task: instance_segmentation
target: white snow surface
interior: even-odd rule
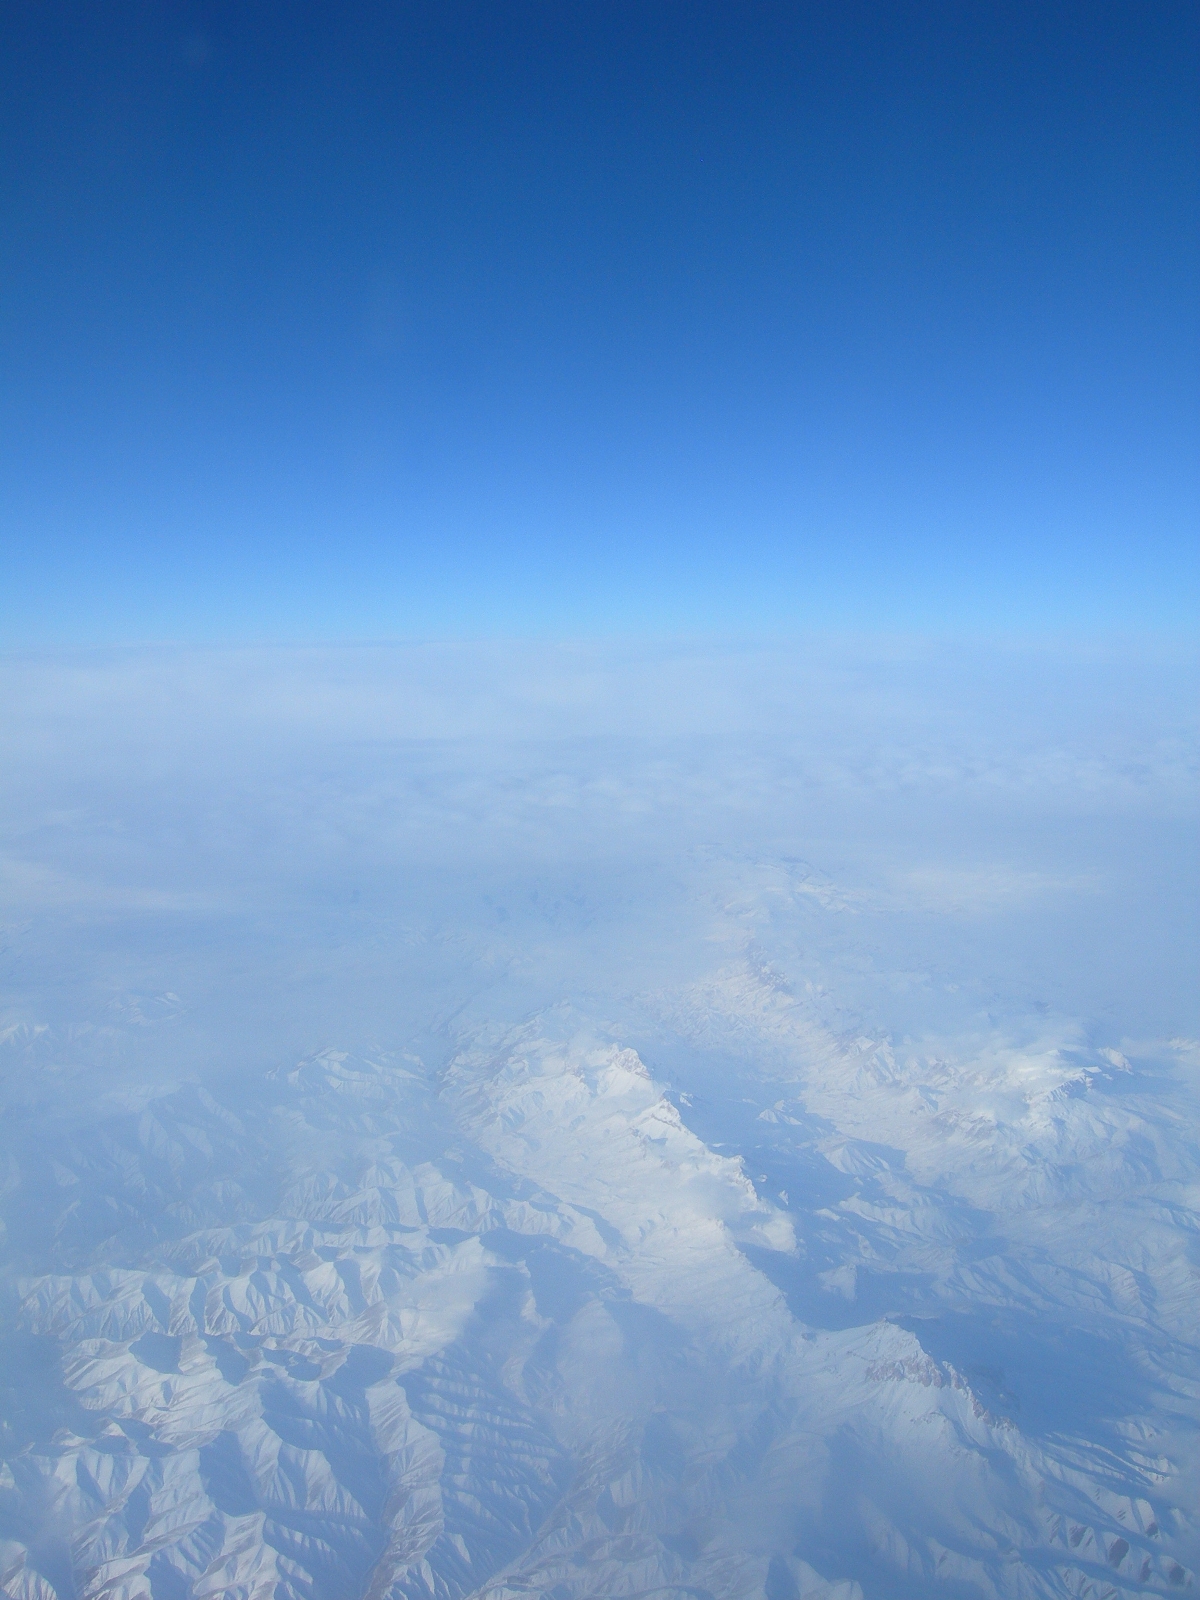
[[[1189,723],[1148,690],[1099,742],[1007,716],[972,734],[944,663],[897,701],[891,656],[851,694],[808,665],[809,721],[751,714],[782,665],[656,657],[642,686],[704,681],[713,731],[670,709],[616,710],[632,669],[574,655],[543,675],[488,659],[463,710],[464,664],[259,663],[239,699],[229,658],[12,665],[31,712],[10,722],[6,788],[0,1370],[0,1591],[14,1600],[444,1600],[653,1595],[668,1600],[1026,1600],[1195,1593],[1200,1577],[1200,1049],[1186,985],[1189,805]],[[194,708],[217,679],[231,708],[210,726]],[[1061,663],[1057,705],[1089,710]],[[479,731],[508,694],[504,737]],[[462,724],[438,743],[439,714]]]

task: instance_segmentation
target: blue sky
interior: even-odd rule
[[[9,646],[147,640],[320,639],[489,634],[783,633],[821,628],[933,632],[1193,632],[1197,592],[1197,10],[1186,4],[970,5],[574,4],[24,6],[6,9],[0,53],[4,231],[0,251],[0,631]]]

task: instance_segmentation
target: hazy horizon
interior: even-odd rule
[[[1196,468],[1200,11],[1182,3],[924,5],[443,0],[342,8],[187,0],[113,9],[53,0],[0,14],[0,1594],[18,1600],[1129,1600],[1194,1594],[1200,1581],[1200,663]]]

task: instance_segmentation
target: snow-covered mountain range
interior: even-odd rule
[[[557,810],[574,808],[596,751],[562,756],[562,778],[529,778],[543,758],[524,749],[470,790],[505,805],[518,769],[537,792],[512,804],[552,838],[542,861],[421,873],[386,856],[392,801],[312,784],[311,816],[237,851],[248,881],[262,885],[279,832],[312,846],[256,906],[230,909],[222,883],[188,878],[190,856],[247,824],[200,786],[193,813],[179,800],[161,899],[131,909],[130,887],[70,891],[65,842],[80,839],[80,817],[21,834],[28,905],[6,925],[0,1385],[0,1590],[12,1600],[508,1600],[514,1596],[898,1600],[1185,1595],[1200,1585],[1200,1044],[1021,994],[1019,963],[1002,952],[997,917],[1059,917],[1064,897],[1106,905],[1086,871],[971,874],[953,860],[885,879],[875,860],[837,880],[764,843],[712,846],[713,811],[683,839],[641,839],[579,867],[618,826],[578,828],[564,869]],[[338,879],[368,887],[327,913],[329,818],[353,816],[368,838]],[[655,757],[596,804],[635,822],[674,781]],[[469,810],[466,778],[422,778],[416,751],[409,800]],[[410,896],[403,917],[378,911],[367,873],[372,851]],[[94,851],[134,850],[130,789]],[[73,951],[91,998],[68,1002],[55,972]],[[1060,998],[1078,959],[1044,962]],[[716,779],[674,756],[694,795]],[[985,933],[1000,977],[977,978]]]
[[[3,1468],[4,1588],[12,1596],[464,1596],[470,1594],[956,1595],[1167,1594],[1191,1584],[1198,1537],[1197,1156],[1188,1121],[1198,1059],[1181,1045],[1176,1075],[1047,1048],[963,1061],[900,1060],[886,1044],[828,1034],[774,975],[744,962],[642,1011],[638,1033],[697,1070],[656,1077],[652,1044],[639,1051],[562,1006],[509,1030],[479,1029],[437,1070],[414,1058],[355,1059],[333,1049],[222,1095],[191,1085],[81,1124],[68,1110],[28,1131],[9,1159],[8,1199],[59,1270],[22,1274],[10,1379],[20,1413],[21,1361],[54,1364],[31,1429]]]

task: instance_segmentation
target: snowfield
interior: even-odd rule
[[[405,781],[367,782],[303,752],[270,792],[226,761],[217,784],[166,804],[116,770],[109,795],[43,824],[44,792],[7,796],[23,866],[5,935],[0,1304],[0,1591],[12,1600],[438,1600],[657,1596],[662,1600],[1051,1600],[1197,1593],[1200,1557],[1200,1043],[1144,1021],[1175,1002],[1140,980],[1108,1007],[1086,1000],[1088,919],[1135,915],[1152,941],[1156,900],[1137,908],[1124,877],[1105,901],[1094,862],[1050,870],[882,869],[879,840],[839,882],[782,849],[710,842],[767,829],[711,798],[724,780],[693,748],[635,758],[517,744],[489,768],[457,751],[441,771],[420,741],[403,747]],[[1130,829],[1133,759],[1123,747],[1100,779],[1082,757],[1067,788]],[[833,783],[829,814],[806,822],[844,862],[864,812],[838,836],[829,818],[864,792],[858,778]],[[982,779],[987,805],[1027,806],[1033,757]],[[1146,815],[1177,816],[1176,754],[1147,783]],[[133,868],[149,841],[160,898],[131,910]],[[756,779],[776,816],[817,778]],[[944,759],[926,756],[914,812],[945,784]],[[106,864],[85,894],[70,888],[91,858]],[[870,777],[893,807],[908,777]],[[1045,822],[1047,858],[1067,848]],[[245,898],[220,875],[226,851]]]
[[[468,1040],[437,1073],[412,1060],[357,1060],[330,1050],[222,1100],[186,1087],[81,1133],[46,1127],[11,1170],[10,1184],[79,1260],[74,1269],[22,1279],[19,1327],[61,1349],[60,1429],[10,1458],[3,1475],[5,1591],[11,1595],[457,1596],[470,1594],[959,1595],[1171,1594],[1193,1582],[1200,1401],[1195,1354],[1195,1148],[1148,1119],[1135,1068],[1045,1055],[901,1064],[886,1046],[827,1037],[779,987],[744,969],[660,1008],[713,1058],[721,1040],[762,1053],[735,1106],[715,1106],[719,1072],[668,1093],[635,1050],[588,1029],[566,1008]],[[1117,1412],[1102,1408],[1090,1437],[1022,1412],[1021,1378],[944,1352],[990,1314],[1040,1327],[1033,1354],[1064,1366],[1107,1360],[1122,1369]],[[699,1093],[731,1131],[762,1129],[755,1158],[790,1183],[786,1198],[692,1132],[680,1102]],[[824,1160],[824,1191],[806,1200],[806,1168]]]

